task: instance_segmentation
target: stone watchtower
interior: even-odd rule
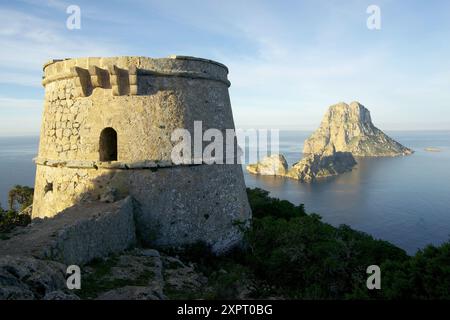
[[[171,152],[175,143],[170,140],[174,129],[185,128],[194,135],[194,121],[202,121],[203,130],[213,127],[222,131],[234,128],[233,118],[228,91],[227,68],[220,63],[198,58],[179,56],[171,56],[167,58],[156,59],[140,57],[84,58],[51,61],[44,66],[45,101],[39,148],[33,208],[33,217],[52,217],[64,209],[81,202],[92,201],[110,196],[118,198],[130,195],[136,200],[135,220],[140,238],[144,241],[161,246],[175,246],[202,240],[212,245],[217,252],[226,249],[241,239],[239,223],[248,221],[251,215],[246,194],[241,165],[237,164],[224,164],[174,165],[171,160]]]

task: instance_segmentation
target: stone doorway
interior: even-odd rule
[[[117,161],[117,132],[112,128],[108,127],[108,128],[103,129],[100,135],[99,151],[100,161]]]

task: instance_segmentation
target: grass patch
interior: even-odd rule
[[[94,299],[101,293],[126,286],[148,286],[150,280],[155,277],[154,271],[148,269],[141,273],[137,278],[132,280],[124,279],[111,279],[111,269],[117,265],[119,260],[117,255],[113,255],[103,260],[95,260],[86,266],[93,269],[94,271],[82,278],[82,289],[76,293],[83,299]]]

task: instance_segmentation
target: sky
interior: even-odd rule
[[[116,56],[125,55],[163,57],[173,54],[195,56],[215,60],[228,65],[231,84],[230,93],[236,126],[240,128],[274,128],[284,130],[315,130],[329,105],[339,102],[359,101],[370,110],[375,125],[384,130],[450,130],[450,1],[396,0],[312,0],[308,1],[218,0],[175,0],[95,1],[32,0],[12,1],[0,0],[0,135],[38,135],[40,127],[44,90],[41,84],[43,63],[52,59],[86,56]],[[70,4],[79,6],[81,14],[81,28],[71,30],[65,25],[69,15],[66,11]],[[371,15],[366,9],[371,5],[379,6],[381,19],[380,29],[369,29],[366,22]]]

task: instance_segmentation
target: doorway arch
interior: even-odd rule
[[[117,161],[117,132],[113,128],[109,127],[104,129],[103,129],[100,135],[99,151],[99,155],[100,161]]]

